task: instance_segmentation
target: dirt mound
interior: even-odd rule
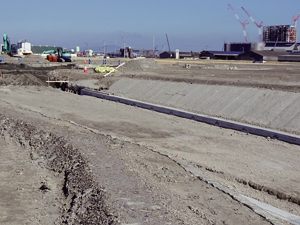
[[[161,67],[156,61],[149,59],[135,59],[137,60],[132,60],[128,62],[123,66],[118,70],[120,70],[124,71],[128,70],[131,71],[133,70],[138,71],[153,70],[157,70],[161,69]]]
[[[41,77],[34,76],[33,74],[5,74],[2,79],[0,76],[0,85],[20,85],[24,86],[28,85],[41,86],[45,86],[47,85],[46,80],[46,76],[41,79]]]

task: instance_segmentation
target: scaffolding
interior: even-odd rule
[[[272,42],[285,42],[292,43],[296,42],[297,38],[297,31],[294,25],[280,25],[276,26],[264,26],[263,31],[263,40],[265,43]]]

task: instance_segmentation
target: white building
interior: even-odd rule
[[[27,55],[32,54],[31,47],[31,43],[21,40],[17,43],[17,50],[16,54],[19,55]]]

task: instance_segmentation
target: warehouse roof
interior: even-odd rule
[[[244,52],[236,51],[202,51],[205,52],[209,52],[215,55],[233,55],[231,56],[235,55],[238,55],[243,53]]]

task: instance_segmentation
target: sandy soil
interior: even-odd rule
[[[53,69],[29,69],[22,73],[24,77],[18,76],[19,71],[12,72],[8,64],[0,81],[2,85],[14,84],[18,86],[0,86],[1,143],[6,146],[0,153],[5,162],[0,164],[0,168],[7,168],[7,163],[11,164],[13,169],[1,171],[1,178],[10,177],[1,184],[1,196],[5,193],[7,199],[0,205],[0,209],[9,208],[3,215],[3,224],[19,224],[19,217],[13,217],[14,209],[28,218],[28,224],[47,224],[64,222],[70,224],[90,223],[107,224],[121,223],[126,224],[271,224],[267,220],[231,197],[185,171],[173,161],[157,152],[167,152],[185,159],[205,174],[235,191],[262,201],[292,213],[300,215],[298,190],[300,149],[298,146],[210,126],[191,121],[102,100],[70,94],[47,86],[46,81],[49,75],[53,74]],[[298,72],[297,64],[267,64],[233,63],[202,61],[178,61],[159,60],[158,64],[152,60],[147,62],[132,61],[128,63],[112,76],[104,78],[102,74],[95,74],[91,71],[82,75],[82,71],[69,68],[55,68],[57,74],[69,73],[72,80],[80,80],[84,76],[98,80],[99,88],[106,88],[120,77],[132,77],[144,79],[164,79],[191,82],[263,87],[291,91],[298,91]],[[11,186],[21,185],[32,187],[7,193]],[[68,177],[66,173],[74,170],[78,165],[83,165],[81,172]],[[53,207],[46,214],[44,210],[36,210],[50,203]],[[71,155],[77,155],[81,160],[65,160]],[[37,78],[36,87],[20,86],[29,84]],[[192,64],[191,70],[183,68],[186,63]],[[38,176],[30,177],[33,172],[26,171],[37,171]],[[91,176],[91,180],[87,183],[83,178]],[[16,199],[22,203],[16,208]],[[33,76],[27,84],[25,78]],[[66,185],[70,180],[75,184]],[[37,204],[31,200],[37,199]],[[45,184],[46,188],[39,189]],[[96,197],[99,205],[95,204]],[[282,81],[278,86],[278,80]]]

